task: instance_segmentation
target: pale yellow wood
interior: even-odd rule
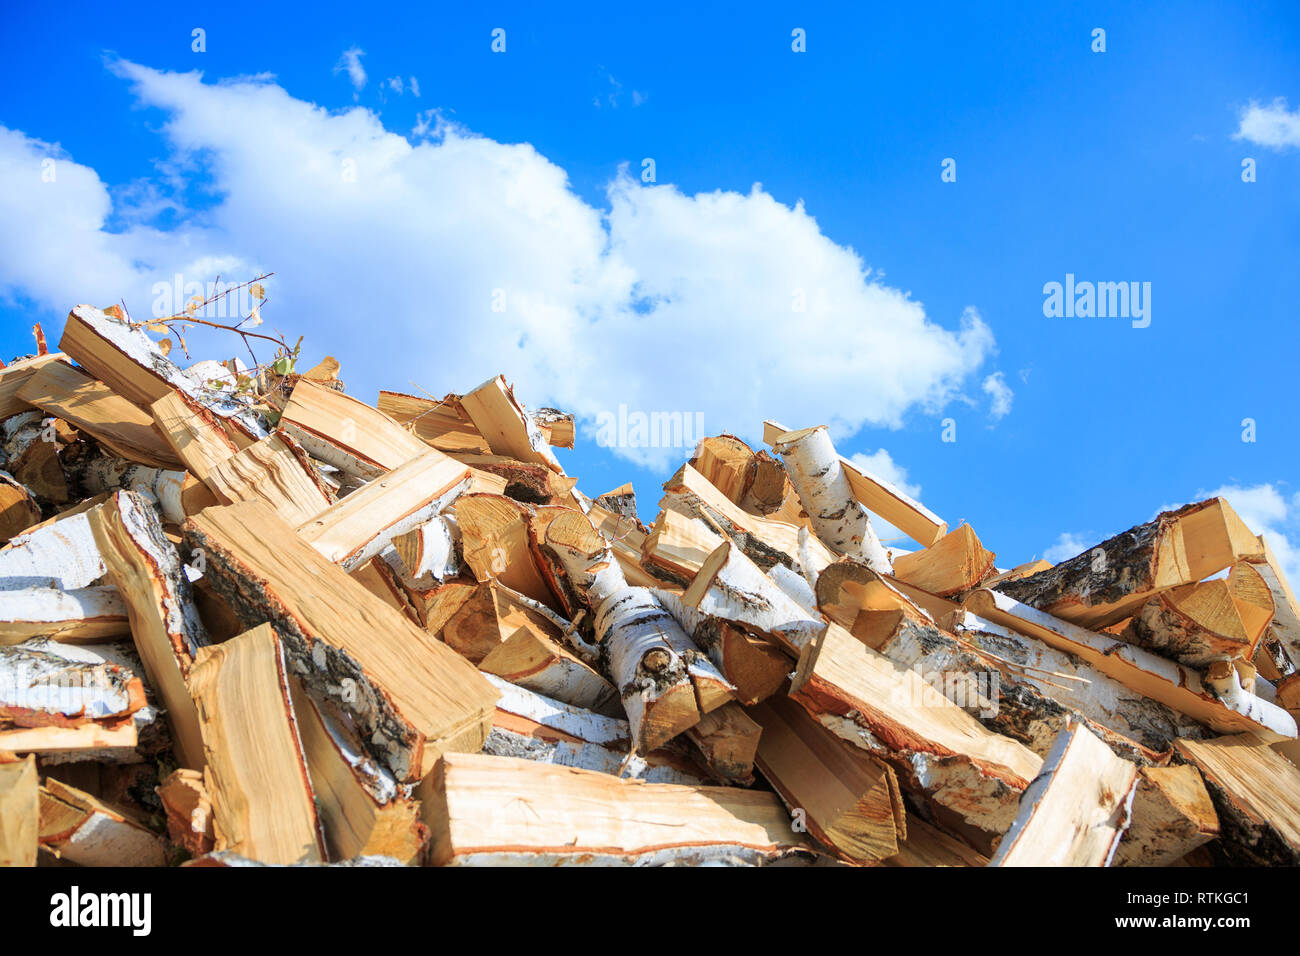
[[[788,813],[773,794],[738,788],[645,783],[596,772],[502,757],[458,754],[446,756],[420,791],[425,817],[432,832],[431,857],[436,865],[486,863],[549,865],[616,865],[741,859],[752,863],[814,850],[805,836],[793,831]]]
[[[993,570],[996,555],[984,547],[970,525],[963,524],[926,548],[896,557],[893,562],[894,577],[937,596],[950,596],[974,587]]]
[[[251,613],[268,616],[286,636],[293,634],[298,644],[293,653],[310,656],[327,654],[327,647],[346,652],[356,668],[351,679],[371,685],[383,711],[360,714],[366,734],[374,734],[381,719],[395,736],[385,742],[392,747],[390,766],[404,779],[417,779],[429,771],[441,752],[450,749],[479,749],[489,728],[496,692],[469,662],[416,626],[301,539],[261,503],[247,502],[208,509],[185,522],[186,539],[208,553],[208,574],[220,594],[238,593]]]
[[[229,504],[241,501],[258,500],[266,504],[287,523],[298,525],[318,515],[332,504],[331,496],[317,478],[303,450],[286,434],[276,433],[247,447],[210,469],[204,481],[220,503]]]
[[[396,392],[380,390],[376,408],[405,426],[424,442],[447,453],[458,452],[480,454],[489,454],[491,450],[487,442],[474,426],[456,396],[449,396],[440,401]]]
[[[202,649],[190,676],[190,688],[197,705],[207,765],[205,781],[214,809],[216,850],[230,850],[267,864],[286,864],[324,860],[324,845],[307,765],[299,741],[299,732],[290,693],[287,665],[279,638],[270,624],[263,624],[224,643]]]
[[[172,391],[149,407],[156,427],[186,469],[198,479],[207,483],[209,472],[238,451],[238,447],[214,417],[202,410],[191,407],[179,393]]]
[[[294,436],[305,442],[315,440],[338,451],[347,461],[373,473],[388,471],[425,451],[427,445],[387,415],[351,396],[309,380],[299,380],[280,418],[281,425],[301,431]]]
[[[95,438],[116,455],[147,466],[171,469],[183,469],[183,463],[157,430],[151,417],[103,383],[70,366],[57,362],[46,364],[17,391],[20,399],[68,422]]]
[[[521,461],[544,465],[554,471],[562,472],[558,462],[535,426],[530,436],[527,415],[502,376],[497,376],[460,398],[461,406],[479,433],[486,439],[493,454],[502,455]]]
[[[989,865],[995,866],[1054,866],[1103,867],[1109,864],[1128,821],[1132,795],[1137,782],[1137,765],[1118,757],[1082,723],[1074,723],[1063,729],[1046,757],[1041,774],[1023,794],[1019,812]]]
[[[19,398],[17,392],[31,377],[45,365],[52,362],[68,363],[67,356],[62,353],[49,353],[14,362],[0,369],[0,420],[34,407]]]
[[[469,479],[469,469],[435,449],[428,449],[313,516],[297,527],[297,533],[330,560],[349,568],[373,555],[377,546],[417,522],[427,509]]]
[[[905,810],[896,778],[888,765],[831,733],[798,704],[781,694],[746,711],[761,727],[755,765],[792,811],[801,811],[809,833],[843,859],[858,864],[870,864],[895,855],[908,832]]]
[[[39,827],[39,784],[34,755],[20,760],[0,761],[0,867],[32,867],[36,865]]]

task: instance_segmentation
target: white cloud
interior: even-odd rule
[[[727,431],[756,440],[766,417],[798,426],[826,422],[839,439],[865,425],[899,428],[909,410],[935,411],[961,394],[994,348],[993,334],[972,308],[954,331],[938,324],[908,295],[880,283],[854,251],[827,238],[801,204],[786,206],[761,189],[686,195],[671,186],[643,186],[621,171],[607,187],[608,212],[592,207],[571,190],[565,172],[527,144],[503,144],[448,124],[434,111],[421,116],[417,143],[384,129],[375,113],[357,107],[336,113],[296,99],[267,79],[204,84],[199,74],[163,73],[120,61],[113,69],[130,81],[139,103],[164,110],[169,164],[217,198],[177,232],[138,225],[113,233],[106,224],[122,214],[92,168],[62,159],[57,187],[39,183],[39,159],[52,148],[0,129],[0,216],[26,228],[0,232],[0,295],[22,295],[59,314],[78,303],[125,300],[137,314],[148,312],[151,284],[178,271],[202,280],[273,270],[266,324],[306,338],[307,353],[337,352],[350,391],[372,401],[379,386],[413,391],[412,382],[434,394],[469,389],[499,371],[516,383],[525,402],[569,408],[588,423],[624,402],[630,410],[701,413],[707,433]],[[679,461],[690,449],[614,448],[615,453],[660,469]],[[257,130],[254,136],[230,136],[230,129]]]
[[[403,94],[405,89],[403,80],[401,76],[390,77],[386,82],[387,87],[399,95]]]
[[[1062,532],[1056,542],[1043,553],[1042,559],[1054,564],[1078,556],[1099,542],[1093,539],[1067,532]]]
[[[417,78],[412,75],[409,79],[409,89],[416,98],[420,98],[420,90]]]
[[[1239,127],[1233,138],[1242,139],[1265,147],[1280,148],[1300,146],[1300,107],[1288,112],[1286,99],[1279,97],[1270,106],[1261,106],[1253,101],[1241,113]]]
[[[982,390],[991,397],[990,415],[995,421],[1005,417],[1011,410],[1014,396],[1014,392],[1005,382],[1004,374],[999,371],[986,377],[982,385]]]
[[[365,87],[367,80],[367,75],[361,63],[361,57],[364,56],[364,51],[354,46],[343,52],[339,61],[334,68],[334,73],[346,72],[355,91],[359,92]]]

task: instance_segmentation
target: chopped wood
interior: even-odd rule
[[[906,818],[906,837],[901,840],[898,853],[882,861],[882,865],[898,867],[984,867],[988,865],[988,858],[970,847],[909,812]]]
[[[485,754],[518,758],[590,770],[657,783],[704,784],[706,775],[687,758],[682,748],[662,749],[641,755],[632,750],[630,726],[626,720],[587,710],[536,693],[491,675],[492,684],[501,692],[493,721],[493,727],[483,748]]]
[[[971,527],[963,524],[926,548],[894,558],[892,574],[903,581],[937,596],[949,597],[972,589],[988,576],[994,568],[995,553],[985,549]]]
[[[66,322],[59,348],[114,392],[144,411],[173,391],[179,391],[196,404],[219,418],[230,436],[241,446],[265,436],[265,430],[257,416],[250,410],[251,399],[234,395],[230,390],[212,386],[202,374],[185,371],[171,361],[156,342],[140,327],[134,326],[107,312],[84,305],[73,308]]]
[[[4,605],[0,610],[0,646],[17,644],[35,637],[55,637],[67,643],[96,642],[130,633],[126,605],[116,588],[98,586],[71,590],[37,587],[0,590]]]
[[[594,499],[595,504],[619,516],[637,521],[638,515],[635,493],[631,483],[625,483],[617,488],[598,496]]]
[[[726,434],[702,439],[696,447],[689,464],[734,504],[741,505],[753,479],[753,475],[750,467],[754,454],[749,445],[734,436]]]
[[[990,862],[990,866],[1059,866],[1108,867],[1129,821],[1138,775],[1136,766],[1116,755],[1082,724],[1071,724],[1062,730],[1043,763],[1041,773],[1024,792],[1018,814]]]
[[[804,574],[815,574],[836,560],[836,553],[814,535],[792,524],[747,513],[731,502],[687,463],[664,484],[665,496],[659,503],[659,508],[677,510],[688,518],[700,520],[715,533],[734,540],[761,569],[766,570],[776,563],[782,563]]]
[[[171,392],[151,404],[150,410],[156,429],[171,448],[177,458],[189,472],[207,485],[210,471],[240,450],[239,446],[228,435],[218,420],[204,409],[191,406],[180,392]]]
[[[873,529],[867,509],[855,499],[843,461],[836,452],[825,425],[781,434],[773,443],[773,449],[781,457],[793,485],[818,537],[839,555],[863,559],[875,570],[888,573],[891,568],[889,557]]]
[[[203,773],[180,767],[172,773],[155,789],[165,811],[169,839],[195,858],[213,851],[215,840],[212,802],[205,787]]]
[[[642,546],[642,561],[649,571],[667,581],[685,587],[689,585],[705,561],[723,542],[723,537],[698,521],[692,520],[674,509],[660,511]]]
[[[686,731],[686,735],[698,749],[711,772],[720,782],[737,785],[752,784],[754,763],[762,728],[738,703],[731,701],[703,715],[700,721]]]
[[[449,505],[467,487],[469,475],[466,467],[433,448],[421,453],[310,518],[297,527],[297,534],[331,560],[349,571],[373,557],[390,544],[393,538],[425,523]]]
[[[125,490],[134,491],[157,503],[165,521],[179,524],[189,512],[185,504],[188,472],[148,467],[119,458],[97,458],[78,470],[78,479],[88,492],[95,494]]]
[[[340,861],[368,855],[390,856],[406,865],[420,865],[427,848],[428,832],[419,818],[419,806],[387,770],[369,758],[350,719],[334,703],[315,701],[297,680],[290,681],[300,740],[318,807],[329,860]]]
[[[825,623],[820,617],[810,619],[808,612],[788,596],[731,541],[724,541],[706,560],[682,597],[682,603],[704,617],[717,619],[742,627],[757,635],[781,644],[795,657],[824,629]]]
[[[165,536],[157,513],[138,492],[122,491],[115,494],[90,513],[91,526],[111,580],[125,600],[134,642],[151,684],[157,689],[169,717],[180,765],[199,771],[205,766],[197,713],[186,684],[198,650],[209,641],[194,604],[192,588],[175,547]]]
[[[442,750],[479,748],[487,732],[495,693],[469,662],[433,639],[294,534],[293,530],[257,501],[207,508],[184,525],[188,546],[202,550],[212,585],[248,628],[268,621],[276,628],[292,659],[292,669],[317,697],[336,701],[357,719],[371,752],[402,781],[418,779],[429,771]]]
[[[1253,660],[1258,646],[1274,616],[1274,598],[1262,574],[1250,563],[1238,562],[1227,577],[1179,587],[1162,593],[1143,606],[1130,620],[1120,635],[1125,640],[1191,666],[1204,666],[1218,660]]]
[[[1019,602],[1002,593],[983,589],[973,592],[963,605],[975,615],[1033,638],[1074,655],[1133,690],[1222,733],[1254,731],[1270,742],[1297,737],[1296,722],[1286,711],[1243,690],[1237,670],[1229,665],[1227,674],[1212,682],[1179,664],[1110,637],[1097,634]]]
[[[464,560],[478,582],[496,579],[509,587],[543,603],[551,604],[556,600],[533,559],[530,542],[527,507],[507,497],[496,495],[467,494],[459,497],[452,509],[460,530]]]
[[[230,850],[266,863],[283,864],[324,859],[324,842],[290,691],[288,667],[281,642],[270,624],[263,624],[227,642],[202,649],[190,674],[190,688],[197,706],[206,761],[205,784],[212,801],[216,850]]]
[[[56,362],[67,364],[67,356],[61,353],[50,353],[45,355],[39,355],[20,360],[0,368],[0,420],[19,413],[30,410],[32,406],[18,397],[17,392],[45,365]]]
[[[536,692],[572,705],[604,713],[621,711],[617,690],[596,669],[560,644],[561,630],[548,617],[519,600],[515,593],[492,580],[480,585],[443,626],[441,636],[446,643],[484,671]]]
[[[218,502],[228,504],[249,500],[263,501],[287,523],[298,526],[321,514],[334,503],[334,498],[320,480],[303,448],[283,430],[252,444],[210,468],[203,480]],[[187,515],[196,512],[187,508]]]
[[[576,436],[574,416],[554,408],[544,407],[538,409],[532,416],[547,442],[552,446],[570,449],[574,447]]]
[[[818,639],[806,646],[791,684],[790,695],[835,734],[891,763],[905,788],[925,794],[930,799],[956,813],[968,823],[990,833],[1002,833],[1014,818],[1020,794],[1037,773],[1043,760],[1018,742],[989,730],[930,686],[920,675],[891,662],[832,622]]]
[[[1220,831],[1217,813],[1199,771],[1192,764],[1163,767],[1141,767],[1132,809],[1132,820],[1120,843],[1111,865],[1117,866],[1163,866],[1171,864],[1218,836]]]
[[[798,814],[811,836],[843,860],[865,866],[896,855],[910,830],[895,774],[886,763],[836,736],[796,703],[781,694],[746,711],[762,727],[755,760],[760,773],[771,784],[792,814]]]
[[[399,574],[404,584],[415,589],[424,589],[438,586],[457,576],[462,568],[458,557],[459,527],[448,515],[438,515],[414,529],[394,537],[393,546],[400,561],[398,565]]]
[[[839,463],[848,481],[851,494],[856,501],[881,518],[893,525],[923,546],[929,546],[947,533],[946,523],[885,479],[868,472],[841,457]],[[774,422],[764,421],[764,440],[775,447],[791,431]]]
[[[483,455],[492,454],[488,442],[479,432],[461,406],[458,396],[450,395],[440,401],[391,391],[380,391],[376,407],[380,411],[405,426],[428,445],[450,454],[458,453]]]
[[[56,362],[45,365],[18,391],[22,400],[70,423],[93,437],[112,453],[143,465],[168,469],[184,468],[182,462],[155,426],[151,416],[120,396],[103,383],[68,365]]]
[[[1024,578],[999,584],[997,590],[1015,600],[1082,627],[1104,627],[1130,617],[1159,592],[1201,581],[1243,559],[1249,560],[1262,554],[1261,544],[1223,498],[1216,498],[1162,513],[1153,520],[1115,536],[1076,557]]]
[[[40,805],[39,784],[34,757],[30,755],[21,760],[0,760],[0,867],[32,867],[36,865],[40,822]]]
[[[39,505],[32,494],[27,488],[6,472],[0,470],[0,543],[8,541],[27,530],[40,521],[41,513]]]
[[[501,757],[458,754],[445,756],[420,792],[425,818],[432,832],[431,860],[436,865],[646,865],[720,863],[760,865],[791,857],[811,858],[816,852],[807,838],[792,829],[789,815],[773,794],[735,788],[646,783],[592,771]]]
[[[534,420],[529,417],[502,376],[498,375],[461,397],[460,404],[479,433],[486,439],[493,454],[504,456],[520,461],[544,465],[551,470],[562,474],[562,469]]]
[[[598,535],[588,518],[578,512],[566,512],[553,519],[546,528],[545,543],[559,556],[572,583],[594,613],[597,634],[609,673],[621,695],[639,754],[654,750],[695,724],[710,707],[708,698],[715,698],[713,707],[723,702],[708,692],[710,683],[720,690],[729,685],[698,651],[684,631],[649,589],[629,586],[606,541]]]
[[[40,788],[39,842],[41,846],[61,859],[82,866],[163,866],[167,860],[163,840],[125,811],[50,777]]]
[[[1181,740],[1176,743],[1177,754],[1200,769],[1218,814],[1221,830],[1220,839],[1211,847],[1216,856],[1233,865],[1300,865],[1300,769],[1265,744],[1257,735],[1246,733],[1207,740]]]
[[[1300,604],[1265,538],[1260,536],[1261,555],[1255,560],[1254,566],[1261,576],[1273,599],[1275,614],[1266,639],[1276,648],[1277,662],[1274,666],[1272,674],[1264,674],[1271,679],[1279,680],[1300,672]]]
[[[350,475],[371,479],[395,468],[428,449],[422,441],[391,418],[361,401],[329,387],[304,379],[296,384],[279,422],[310,454]]]

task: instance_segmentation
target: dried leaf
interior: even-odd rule
[[[254,328],[262,325],[262,319],[260,315],[260,307],[256,306],[251,310],[250,316],[243,322],[243,327],[248,328]]]
[[[265,292],[263,286],[259,283],[253,283],[249,289],[251,296],[256,299],[261,300],[265,298]]]
[[[158,346],[164,355],[169,355],[172,348],[172,340],[169,338],[159,340]]]

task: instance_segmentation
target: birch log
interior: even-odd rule
[[[1234,565],[1228,577],[1175,588],[1158,595],[1139,610],[1120,634],[1122,639],[1192,667],[1203,667],[1217,660],[1253,660],[1258,646],[1274,616],[1275,606],[1273,596],[1259,570],[1249,563],[1240,562]]]
[[[896,665],[832,622],[821,637],[805,648],[791,684],[790,695],[835,734],[892,763],[905,787],[952,811],[970,824],[990,834],[1002,833],[1014,818],[1019,795],[1037,773],[1043,761],[1016,740],[991,732],[929,685],[919,675]]]
[[[0,549],[0,591],[31,587],[54,588],[67,591],[87,588],[105,575],[107,570],[96,546],[87,514],[83,511],[58,518],[54,521],[32,529],[12,539],[6,547]]]
[[[96,586],[66,591],[34,587],[0,590],[4,606],[0,608],[0,646],[17,644],[37,636],[55,637],[65,642],[97,642],[130,633],[126,605],[115,587]]]
[[[1071,624],[995,591],[979,590],[967,597],[965,607],[978,616],[1037,639],[1076,656],[1126,686],[1221,733],[1254,731],[1272,742],[1297,736],[1296,721],[1283,709],[1243,690],[1236,668],[1230,666],[1217,678],[1207,674],[1205,681],[1189,669],[1139,648]]]
[[[1130,617],[1161,591],[1199,582],[1243,559],[1249,560],[1262,553],[1259,541],[1223,498],[1215,498],[1161,514],[1156,519],[1110,538],[1083,554],[1027,577],[998,584],[999,593],[1074,624],[1089,627],[1104,627]]]
[[[736,788],[645,783],[591,771],[491,756],[458,754],[445,757],[420,792],[426,820],[432,832],[431,860],[436,865],[609,865],[636,866],[717,864],[761,865],[789,858],[811,860],[817,852],[806,837],[792,830],[788,814],[773,794]]]
[[[119,395],[144,410],[173,391],[180,391],[192,403],[217,417],[232,439],[242,447],[265,436],[266,430],[258,414],[251,409],[252,399],[224,389],[210,387],[201,374],[193,374],[175,365],[142,327],[127,323],[118,316],[81,304],[69,314],[59,346],[71,358]]]
[[[1116,866],[1164,866],[1174,863],[1195,849],[1218,837],[1220,830],[1217,813],[1199,771],[1191,764],[1165,767],[1141,767],[1132,809],[1132,822],[1122,838],[1112,864]]]
[[[161,866],[165,864],[165,848],[162,840],[125,811],[102,801],[89,794],[48,777],[40,792],[40,845],[58,857],[81,866],[106,867]]]
[[[704,782],[704,774],[685,754],[682,747],[674,745],[643,755],[633,752],[629,723],[625,720],[587,710],[541,695],[489,674],[489,679],[500,692],[492,727],[482,753],[591,770],[653,783],[699,784]]]
[[[892,571],[888,553],[881,544],[873,528],[867,511],[853,496],[849,481],[825,426],[784,433],[773,444],[774,450],[780,457],[819,538],[838,555],[862,558],[875,570],[885,573]]]
[[[1300,866],[1300,769],[1262,742],[1257,735],[1246,733],[1199,741],[1178,741],[1175,748],[1181,758],[1195,765],[1202,773],[1219,818],[1222,834],[1211,850],[1220,861],[1233,865],[1268,866]]]
[[[564,565],[569,582],[594,611],[596,630],[606,668],[619,691],[638,753],[651,752],[699,721],[706,706],[701,692],[715,677],[721,685],[726,682],[695,648],[687,635],[648,589],[629,586],[607,543],[596,532],[589,518],[578,512],[568,512],[553,519],[545,531],[545,543]]]
[[[213,803],[216,850],[230,850],[266,863],[283,864],[324,859],[324,844],[314,794],[299,735],[298,720],[292,702],[287,662],[281,642],[270,624],[263,624],[222,644],[201,650],[191,673],[190,685],[198,710],[206,761],[205,782]]]
[[[1043,764],[1042,771],[1025,792],[1016,819],[1001,842],[989,866],[1056,866],[1107,867],[1129,822],[1138,774],[1136,766],[1118,757],[1082,724],[1073,724],[1062,730]]]
[[[118,491],[91,514],[91,527],[113,583],[126,601],[133,639],[151,684],[157,689],[169,716],[180,765],[200,771],[204,764],[198,717],[186,683],[197,651],[210,641],[194,605],[192,588],[176,549],[164,534],[158,514],[138,492]]]

